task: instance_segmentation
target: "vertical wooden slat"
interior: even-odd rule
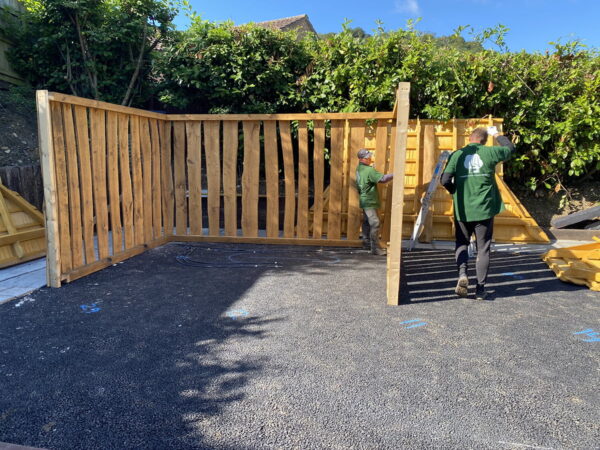
[[[244,145],[244,156],[242,180],[242,232],[245,237],[258,237],[258,197],[260,154],[260,143],[259,138],[260,126],[260,122],[256,121],[243,121]]]
[[[350,120],[350,143],[349,172],[348,205],[348,214],[347,239],[355,240],[359,238],[361,211],[359,207],[359,197],[356,185],[356,171],[358,164],[358,159],[356,155],[359,149],[364,148],[365,138],[365,120]]]
[[[308,223],[308,212],[309,204],[308,200],[309,180],[308,142],[308,133],[306,121],[298,121],[298,195],[297,218],[297,234],[299,238],[307,238],[309,230]]]
[[[423,185],[422,192],[426,192],[427,189],[437,162],[437,152],[435,146],[435,129],[433,125],[425,125],[424,130],[423,159]],[[433,206],[436,194],[433,192],[431,204],[431,211],[427,211],[423,233],[421,237],[422,242],[431,242],[432,238],[433,214]]]
[[[294,238],[295,214],[295,186],[294,165],[293,150],[291,138],[290,121],[279,121],[279,125],[284,165],[285,189],[284,225],[283,236],[287,238]]]
[[[375,155],[374,168],[382,173],[386,173],[386,163],[389,143],[388,142],[388,120],[384,119],[382,120],[378,120],[376,132]],[[381,204],[381,211],[385,211],[386,207],[386,184],[378,184],[377,188]]]
[[[155,119],[150,119],[150,128],[152,159],[152,218],[153,238],[158,240],[162,235],[162,210],[161,206],[162,200],[161,163],[161,144],[159,134],[159,122]]]
[[[79,177],[79,169],[75,131],[72,107],[68,104],[62,104],[64,124],[64,133],[68,172],[70,220],[72,267],[81,267],[84,263],[82,225],[81,196]]]
[[[69,222],[69,187],[68,183],[64,133],[63,128],[63,119],[60,103],[50,102],[52,126],[53,145],[55,164],[55,173],[57,188],[58,214],[58,224],[60,243],[61,272],[66,273],[70,271],[72,267],[71,256],[71,239]],[[13,245],[15,252],[20,259],[24,254],[21,244],[17,242]],[[14,232],[14,228],[10,219],[10,215],[4,218],[9,234]],[[5,202],[0,196],[0,211]]]
[[[108,183],[110,214],[111,223],[113,255],[122,251],[123,243],[122,226],[120,204],[120,192],[118,154],[118,142],[117,113],[108,110],[106,123],[107,131],[107,153],[108,175]]]
[[[221,195],[220,176],[220,156],[219,152],[220,146],[219,134],[220,128],[220,121],[204,121],[204,126],[205,146],[206,156],[208,195],[208,203],[209,235],[217,237],[220,233],[220,199]]]
[[[396,122],[395,156],[394,159],[394,179],[392,195],[391,228],[390,242],[387,259],[387,294],[388,304],[395,305],[399,304],[401,249],[405,174],[409,105],[410,83],[402,82],[399,86],[397,93],[396,101],[398,105],[398,110]]]
[[[152,222],[153,214],[152,209],[153,205],[152,200],[152,150],[150,136],[149,118],[144,117],[140,117],[140,146],[142,161],[143,193],[143,221],[144,225],[143,229],[144,243],[149,243],[152,239]]]
[[[57,190],[52,132],[52,122],[48,96],[48,91],[45,90],[36,92],[37,113],[38,121],[38,136],[40,152],[40,156],[44,186],[47,251],[47,284],[52,287],[60,287],[61,283],[60,241],[58,219],[57,194]]]
[[[381,226],[381,237],[380,244],[387,245],[390,239],[391,225],[391,213],[392,209],[391,205],[392,199],[393,183],[387,183],[385,186],[385,209],[383,212],[383,220]],[[397,124],[394,122],[391,127],[391,132],[389,140],[390,142],[386,164],[385,173],[393,173],[396,143],[396,136]]]
[[[237,168],[238,142],[238,121],[223,121],[223,185],[224,207],[224,227],[226,236],[237,236]]]
[[[88,120],[87,108],[80,106],[74,106],[77,137],[77,148],[79,160],[81,194],[82,204],[82,219],[84,243],[85,255],[85,263],[89,264],[96,260],[95,250],[94,227],[93,181],[91,163],[91,155],[89,143]]]
[[[323,212],[323,200],[324,178],[324,152],[325,134],[324,121],[314,121],[314,137],[313,160],[314,184],[313,228],[313,237],[317,239],[322,239]]]
[[[108,203],[106,181],[106,138],[105,111],[94,108],[90,110],[91,133],[93,176],[93,189],[95,209],[96,225],[96,232],[98,243],[98,248],[99,258],[102,259],[109,257],[108,232]]]
[[[189,183],[189,213],[190,231],[192,235],[202,235],[202,198],[201,171],[202,167],[201,162],[201,122],[186,122],[187,154],[187,167]]]
[[[164,121],[160,129],[161,137],[161,167],[162,189],[162,205],[164,232],[167,237],[173,235],[174,195],[174,191],[172,169],[172,121]]]
[[[279,171],[277,145],[276,121],[263,121],[264,132],[265,166],[267,204],[267,214],[266,227],[267,237],[279,237]]]
[[[135,245],[133,219],[133,194],[131,180],[131,175],[129,151],[129,117],[124,114],[119,114],[118,119],[118,134],[119,150],[120,170],[121,182],[123,223],[124,227],[125,249],[129,249]]]
[[[331,120],[331,138],[330,161],[331,167],[330,171],[329,200],[327,239],[340,239],[341,233],[341,216],[343,164],[344,120]]]
[[[173,122],[173,148],[174,170],[175,209],[175,221],[176,235],[183,235],[187,234],[187,215],[186,192],[187,182],[186,184],[185,161],[185,122]]]
[[[350,153],[350,124],[348,119],[344,120],[343,141],[342,166],[342,187],[341,191],[342,195],[341,202],[341,234],[343,235],[347,234],[348,216],[348,197],[350,184],[349,181]]]
[[[144,243],[144,216],[143,212],[144,208],[142,163],[140,145],[140,116],[131,116],[131,120],[130,124],[131,130],[131,161],[133,180],[133,205],[134,227],[135,245],[141,245]]]

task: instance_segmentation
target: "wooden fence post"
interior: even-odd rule
[[[55,166],[52,133],[52,128],[48,90],[38,90],[36,94],[38,121],[38,135],[44,190],[45,213],[47,248],[47,284],[52,287],[60,287],[61,283],[58,212]]]
[[[387,304],[392,305],[399,305],[401,249],[405,177],[406,155],[408,126],[410,83],[404,82],[399,84],[396,97],[397,110],[396,123],[396,134],[394,154],[394,180],[392,189],[391,208],[391,229],[387,260]]]
[[[428,180],[431,180],[437,161],[435,143],[435,129],[433,125],[426,125],[424,130],[423,161],[423,175],[422,179],[424,183]],[[425,225],[420,241],[423,242],[431,242],[433,238],[433,203],[436,195],[434,191],[432,198],[431,208],[426,212]],[[421,194],[425,194],[428,188],[429,183],[423,185]]]

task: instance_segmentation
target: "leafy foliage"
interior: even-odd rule
[[[23,0],[26,11],[10,21],[7,30],[15,44],[8,55],[14,69],[24,77],[31,85],[117,103],[131,104],[135,93],[138,98],[144,96],[151,84],[147,76],[149,71],[148,54],[169,31],[177,9],[165,0],[112,0],[108,1],[92,0]]]

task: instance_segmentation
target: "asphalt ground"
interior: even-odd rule
[[[419,250],[403,253],[402,305],[387,307],[385,293],[386,260],[359,250],[292,247],[169,244],[54,290],[46,288],[0,306],[0,441],[53,449],[188,449],[359,448],[591,449],[600,447],[600,343],[594,333],[600,331],[600,296],[586,288],[559,282],[535,253],[494,252],[488,286],[494,293],[489,301],[456,298],[452,252],[445,250]]]

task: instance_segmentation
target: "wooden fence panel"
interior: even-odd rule
[[[53,102],[50,105],[52,120],[52,129],[56,178],[57,186],[65,187],[57,190],[59,236],[61,244],[60,251],[61,271],[66,272],[72,269],[71,256],[71,240],[69,210],[70,210],[68,186],[67,167],[62,112],[61,105]],[[19,243],[16,243],[16,253],[20,258],[23,253]],[[5,219],[6,225],[11,225],[10,220]],[[0,209],[2,209],[4,201],[0,200]]]
[[[175,226],[177,235],[183,235],[187,234],[187,211],[186,192],[187,184],[185,167],[186,153],[185,130],[185,123],[181,122],[177,122],[173,124],[173,142],[174,174],[175,204]]]
[[[100,260],[106,258],[110,255],[108,239],[108,205],[106,179],[107,179],[106,166],[106,132],[105,119],[106,111],[97,109],[91,109],[90,114],[92,157],[93,195],[94,199],[96,223],[96,230],[98,245],[98,252]]]
[[[298,121],[298,185],[297,226],[297,234],[298,238],[307,238],[309,230],[308,221],[309,201],[308,197],[309,191],[309,169],[308,146],[308,133],[306,121]]]
[[[331,141],[330,158],[331,166],[330,170],[329,201],[328,222],[327,239],[340,239],[341,235],[341,217],[342,195],[343,182],[342,178],[343,174],[343,168],[344,120],[331,120]]]
[[[236,236],[238,228],[237,225],[237,176],[238,138],[238,121],[223,121],[223,179],[224,213],[224,227],[226,236]]]
[[[243,125],[244,145],[244,165],[242,177],[242,228],[243,236],[254,237],[258,237],[258,202],[259,178],[260,156],[260,142],[259,138],[260,126],[260,122],[256,121],[244,121]]]
[[[292,145],[290,123],[289,121],[279,121],[279,126],[284,166],[285,188],[284,228],[283,235],[286,239],[294,237],[295,217],[295,186],[294,163],[293,147]]]
[[[314,121],[314,136],[313,159],[314,190],[313,227],[313,238],[318,239],[322,239],[323,219],[323,211],[324,201],[323,197],[324,187],[324,157],[325,135],[325,126],[324,121]]]
[[[140,144],[140,117],[133,116],[130,123],[131,129],[131,160],[133,181],[132,182],[133,186],[134,210],[134,233],[136,245],[143,245],[145,236],[144,231],[144,220],[143,205],[144,201],[143,192],[143,183],[142,164]]]
[[[125,249],[131,249],[135,244],[133,206],[133,192],[131,179],[131,175],[129,137],[129,117],[124,114],[119,114],[118,119],[118,130],[119,152],[120,165],[122,205],[122,209],[124,229]]]
[[[113,255],[122,251],[123,247],[122,222],[121,218],[120,197],[118,139],[118,130],[117,113],[108,110],[107,115],[107,153],[108,175],[109,204],[111,224],[112,240],[112,253]]]
[[[189,211],[190,233],[193,235],[200,235],[203,233],[202,224],[202,172],[201,149],[201,122],[189,122],[185,124],[187,143],[187,165],[189,189]]]
[[[266,235],[270,238],[277,238],[279,235],[279,170],[276,121],[264,121],[264,128],[265,167],[267,206]]]
[[[62,107],[64,126],[65,148],[66,152],[68,181],[70,223],[70,244],[72,253],[71,257],[72,267],[78,267],[84,264],[84,251],[83,246],[82,223],[81,196],[79,177],[79,168],[73,113],[71,105],[61,104],[57,104]]]
[[[205,121],[204,126],[206,165],[208,189],[208,209],[209,231],[209,236],[219,236],[220,232],[220,199],[221,195],[220,164],[220,121]]]

